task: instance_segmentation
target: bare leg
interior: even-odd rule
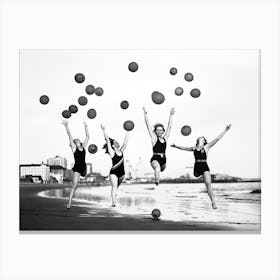
[[[76,172],[74,172],[73,177],[72,189],[71,190],[69,200],[67,207],[69,210],[71,206],[71,202],[76,190],[78,186],[78,182],[80,177],[80,173]]]
[[[209,171],[205,171],[203,174],[204,181],[207,189],[207,191],[212,203],[212,207],[213,209],[217,209],[217,207],[215,203],[214,196],[211,185],[211,175]]]
[[[111,190],[112,206],[113,207],[117,206],[116,205],[116,193],[118,186],[118,177],[116,175],[112,174],[110,174],[110,180],[112,188]]]
[[[159,184],[160,178],[160,164],[157,162],[159,161],[153,160],[151,163],[152,168],[154,169],[155,183],[157,185]]]
[[[125,176],[121,176],[123,177],[118,178],[118,188],[120,186]]]

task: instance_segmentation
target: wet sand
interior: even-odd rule
[[[177,222],[162,220],[155,221],[148,215],[144,217],[140,215],[130,214],[121,214],[110,207],[106,208],[95,207],[91,202],[79,201],[79,203],[74,203],[70,210],[66,210],[66,201],[63,199],[38,196],[39,192],[55,189],[62,189],[70,186],[56,185],[37,185],[21,184],[20,189],[20,230],[25,232],[34,230],[63,231],[161,231],[159,232],[174,231],[178,232],[183,231],[215,231],[216,233],[225,232],[231,232],[240,233],[248,231],[253,234],[254,228],[250,229],[248,225],[238,224],[231,225],[228,223],[214,223],[202,221],[194,221],[191,219],[181,222]]]

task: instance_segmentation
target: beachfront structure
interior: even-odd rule
[[[55,157],[47,159],[47,165],[52,166],[61,166],[65,168],[67,168],[67,159],[63,157],[58,156],[57,154]]]
[[[24,164],[20,165],[20,178],[32,177],[36,177],[41,176],[42,179],[45,183],[49,181],[50,177],[50,167],[47,165],[43,163],[41,164]]]
[[[86,163],[87,169],[87,174],[92,174],[93,173],[92,164],[93,163]]]
[[[59,184],[63,184],[64,179],[65,175],[65,170],[67,169],[62,166],[54,165],[50,165],[50,177],[52,177],[56,179]]]

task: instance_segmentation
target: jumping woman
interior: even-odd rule
[[[150,161],[151,165],[154,170],[155,182],[156,186],[158,186],[160,181],[160,172],[164,171],[166,167],[166,157],[165,150],[166,152],[167,141],[169,137],[172,125],[173,117],[175,110],[173,107],[170,111],[170,113],[169,120],[167,129],[165,132],[164,126],[160,123],[155,124],[153,130],[149,123],[147,115],[147,112],[145,108],[143,108],[145,121],[151,139],[153,150],[153,155]]]
[[[228,124],[225,129],[219,136],[209,143],[207,143],[207,141],[204,136],[197,138],[196,146],[192,147],[181,147],[174,144],[170,146],[181,150],[194,152],[195,161],[194,168],[194,176],[199,178],[202,174],[203,176],[204,182],[207,189],[208,194],[212,203],[212,205],[213,209],[217,209],[217,207],[215,203],[214,197],[211,185],[211,177],[210,170],[207,163],[207,155],[211,147],[213,147],[226,133],[230,128],[232,124]]]
[[[89,134],[87,126],[87,125],[84,121],[84,125],[86,137],[83,143],[78,139],[73,139],[70,131],[68,126],[68,122],[65,120],[61,123],[65,126],[67,134],[68,134],[70,142],[70,146],[74,155],[74,158],[75,162],[73,168],[72,167],[73,173],[73,177],[72,188],[70,194],[69,201],[67,205],[67,209],[70,209],[71,205],[71,202],[76,190],[77,189],[80,176],[85,177],[86,175],[87,169],[85,159],[86,148],[89,138]]]
[[[112,167],[110,171],[110,182],[112,187],[111,192],[112,203],[112,207],[116,207],[116,202],[117,190],[120,185],[125,177],[124,160],[123,152],[125,151],[127,145],[129,134],[127,131],[123,144],[120,148],[120,144],[115,140],[111,138],[109,138],[104,126],[102,124],[101,126],[105,139],[106,142],[103,147],[105,149],[105,153],[109,154],[112,160]]]

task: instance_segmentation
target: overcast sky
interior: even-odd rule
[[[236,176],[249,177],[260,177],[260,126],[259,55],[258,51],[222,51],[170,51],[99,51],[79,50],[75,51],[55,50],[21,50],[20,55],[20,163],[40,163],[57,154],[67,158],[69,168],[74,159],[65,129],[61,123],[63,119],[61,112],[72,104],[78,105],[80,111],[69,119],[69,126],[74,138],[85,139],[83,120],[88,123],[90,138],[89,144],[94,143],[100,148],[95,155],[87,153],[86,161],[93,163],[93,169],[107,175],[111,166],[110,158],[102,150],[104,139],[99,124],[104,123],[110,137],[122,142],[125,135],[122,125],[125,120],[133,120],[136,128],[131,132],[125,156],[135,166],[140,156],[148,169],[152,151],[151,142],[145,126],[142,107],[146,107],[150,123],[162,122],[166,128],[171,107],[175,107],[174,123],[168,143],[186,146],[194,146],[197,137],[203,135],[210,141],[220,134],[228,123],[232,123],[232,128],[221,141],[216,144],[209,153],[208,162],[212,173],[224,173]],[[193,154],[168,147],[167,152],[167,167],[163,175],[173,177],[182,175],[186,167],[194,164]],[[85,87],[89,84],[104,88],[104,96],[86,95]],[[161,105],[152,104],[151,95],[152,91],[161,91],[167,100]],[[180,130],[183,125],[191,125],[192,134],[186,137],[181,135]],[[128,63],[135,60],[139,65],[139,70],[134,73],[128,71]],[[77,100],[80,95],[88,96],[89,103],[85,106],[79,106]],[[74,75],[80,72],[87,78],[81,85],[75,82]],[[97,117],[91,120],[87,118],[86,113],[91,107],[97,110]],[[192,98],[189,93],[192,88],[199,88],[202,95],[198,98]],[[44,93],[50,97],[49,105],[40,105],[39,99]],[[187,72],[193,73],[195,79],[191,82],[186,82],[183,75]],[[122,100],[127,100],[131,106],[126,110],[122,110],[119,105]],[[179,86],[185,90],[183,96],[175,96],[174,89]],[[172,66],[178,69],[177,76],[171,76],[168,71]]]

